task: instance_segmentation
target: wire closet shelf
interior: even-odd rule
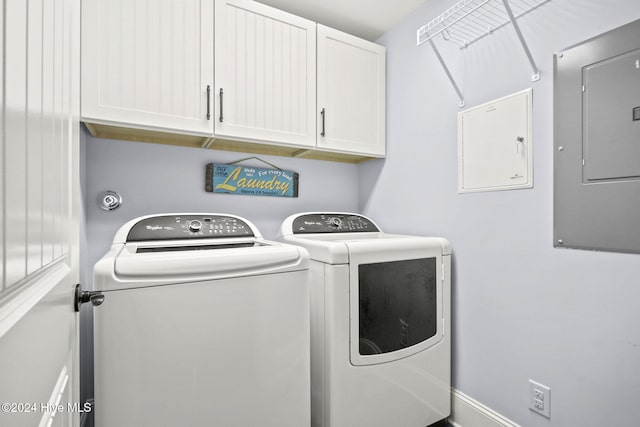
[[[464,107],[464,97],[433,39],[440,35],[443,41],[456,43],[460,49],[465,49],[472,44],[506,25],[511,23],[527,57],[533,71],[531,81],[538,81],[540,77],[540,72],[517,22],[518,19],[551,0],[461,0],[436,18],[417,30],[417,46],[429,42],[459,98],[460,107]]]
[[[516,20],[551,0],[462,0],[425,25],[417,30],[417,44],[420,45],[440,35],[443,40],[457,44],[462,50],[477,41],[510,23],[515,23]]]

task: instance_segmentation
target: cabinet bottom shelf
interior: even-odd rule
[[[312,149],[274,145],[274,144],[227,140],[203,136],[179,134],[98,124],[85,122],[86,128],[93,137],[99,138],[151,143],[172,145],[204,149],[208,149],[287,157],[350,163],[359,163],[377,158],[369,156],[334,152],[328,152]]]

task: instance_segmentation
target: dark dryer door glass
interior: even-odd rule
[[[417,259],[375,263],[359,265],[359,355],[371,355],[387,353],[413,346],[433,337],[437,331],[437,317],[436,258]]]

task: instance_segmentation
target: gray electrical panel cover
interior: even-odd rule
[[[638,20],[555,54],[554,62],[554,246],[561,247],[640,253],[640,20]]]

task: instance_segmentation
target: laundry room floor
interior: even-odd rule
[[[443,420],[426,427],[452,427],[451,424],[448,423],[447,420]]]

